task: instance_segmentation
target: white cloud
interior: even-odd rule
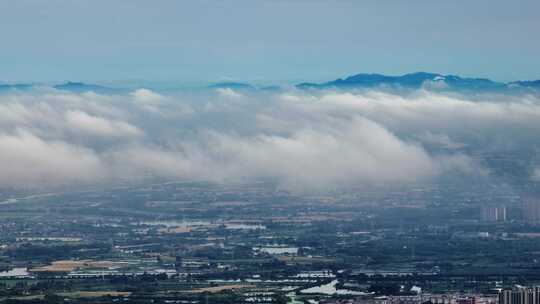
[[[95,182],[103,171],[99,158],[90,150],[82,147],[78,147],[62,141],[46,141],[26,131],[19,131],[14,134],[0,134],[0,165],[2,169],[0,175],[0,185],[18,187],[41,186],[79,182]]]
[[[171,95],[164,96],[146,89],[140,89],[127,95],[76,94],[52,91],[0,94],[0,166],[7,166],[0,173],[0,185],[53,183],[86,182],[120,179],[134,179],[149,175],[160,177],[222,182],[241,181],[263,178],[275,180],[284,188],[297,190],[328,189],[361,185],[391,185],[426,180],[456,171],[470,175],[487,173],[462,148],[473,149],[478,141],[490,142],[495,135],[504,143],[535,136],[540,126],[540,100],[533,96],[452,96],[419,91],[404,96],[374,91],[355,93],[323,92],[313,93],[292,90],[285,93],[256,92],[244,95],[229,89],[218,89],[216,94]],[[431,152],[430,146],[446,148],[448,152]]]
[[[289,186],[305,188],[349,187],[358,184],[380,184],[412,181],[432,176],[439,172],[439,166],[421,147],[400,140],[381,126],[365,119],[356,119],[348,123],[327,129],[302,129],[294,131],[290,136],[266,135],[244,138],[230,135],[214,134],[211,143],[214,148],[209,156],[214,163],[222,161],[221,168],[216,174],[222,174],[223,178],[238,177],[249,178],[262,177],[278,178],[285,187]]]
[[[423,133],[418,135],[418,139],[424,143],[430,144],[441,148],[452,149],[457,149],[465,147],[466,145],[462,143],[456,142],[450,138],[447,134],[435,134],[431,132],[427,131]]]
[[[243,97],[243,95],[234,90],[230,88],[217,88],[215,91],[219,96],[231,99],[239,99]]]
[[[382,186],[428,179],[442,173],[454,170],[470,172],[474,169],[473,162],[464,155],[452,156],[431,157],[421,146],[401,140],[376,123],[359,118],[351,122],[323,129],[300,129],[289,136],[267,135],[243,136],[212,131],[199,134],[197,142],[184,142],[178,146],[165,149],[157,146],[147,147],[135,146],[125,148],[108,155],[108,159],[117,166],[115,171],[124,173],[127,167],[133,177],[148,174],[157,174],[163,176],[219,182],[238,182],[261,178],[269,178],[278,181],[282,187],[290,190],[303,191],[353,187],[361,185],[375,185]]]
[[[138,102],[146,104],[156,104],[165,99],[164,96],[161,95],[148,89],[142,88],[136,90],[130,94],[134,99],[137,103]]]
[[[143,133],[138,128],[128,123],[121,121],[113,121],[100,117],[90,115],[85,112],[76,110],[70,110],[65,113],[65,118],[69,128],[95,135],[101,136],[122,137],[128,137],[139,136]]]

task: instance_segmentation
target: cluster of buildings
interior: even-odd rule
[[[334,300],[327,302],[322,302],[325,304],[398,304],[471,304],[497,304],[497,297],[473,294],[418,294],[420,295],[404,296],[381,296],[373,298],[341,300]]]
[[[492,222],[505,222],[507,219],[507,213],[506,206],[483,206],[481,209],[481,218],[483,221]]]
[[[523,207],[523,218],[527,223],[534,224],[540,224],[540,199],[536,198],[527,198],[524,200]]]
[[[519,286],[513,289],[503,290],[499,293],[499,304],[540,304],[540,286],[532,287],[527,287]]]
[[[540,304],[540,286],[530,287],[521,286],[517,285],[514,289],[504,289],[499,292],[498,296],[469,294],[471,295],[455,294],[421,294],[410,296],[382,296],[371,298],[348,299],[342,300],[330,300],[322,303],[327,304],[414,304]]]
[[[525,198],[516,213],[521,214],[521,220],[529,224],[536,225],[540,224],[540,198],[532,198],[528,197],[530,198]],[[485,205],[481,207],[480,213],[480,217],[482,221],[489,222],[505,222],[509,220],[508,211],[508,207],[504,205]]]

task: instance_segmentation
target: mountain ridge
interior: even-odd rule
[[[313,82],[305,82],[292,85],[298,89],[306,90],[313,89],[349,89],[378,88],[417,89],[471,91],[506,91],[517,92],[540,91],[540,80],[520,80],[508,82],[499,82],[486,78],[465,77],[449,74],[447,75],[422,71],[395,76],[375,73],[360,73],[329,81],[317,83]],[[27,91],[37,87],[50,87],[59,90],[77,93],[90,92],[114,94],[115,93],[125,93],[131,90],[127,88],[110,87],[96,84],[72,81],[52,85],[46,85],[34,83],[0,83],[0,91]],[[236,90],[278,90],[284,87],[269,85],[261,87],[253,85],[247,82],[217,82],[201,87],[208,89],[228,88]]]
[[[334,88],[370,88],[382,86],[409,88],[416,88],[451,89],[488,90],[498,90],[510,88],[510,83],[497,82],[486,78],[475,78],[463,77],[455,75],[446,75],[437,73],[423,72],[416,72],[397,76],[392,76],[381,74],[374,74],[362,73],[322,83],[312,83],[308,82],[297,84],[296,87],[300,89]],[[537,81],[514,81],[514,86],[530,87],[532,84],[536,84]]]

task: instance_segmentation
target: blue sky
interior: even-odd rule
[[[540,40],[537,33],[540,28],[540,0],[516,1],[461,1],[229,1],[117,0],[113,1],[93,0],[0,0],[0,82],[28,81],[51,82],[69,80],[96,81],[154,81],[191,83],[231,80],[267,83],[326,80],[361,72],[399,74],[421,70],[470,76],[481,76],[503,81],[521,79],[540,79]]]

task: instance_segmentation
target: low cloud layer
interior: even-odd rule
[[[285,189],[305,191],[376,185],[390,185],[429,180],[449,174],[484,175],[489,173],[470,151],[513,147],[535,139],[536,130],[540,129],[540,100],[534,96],[508,96],[504,95],[458,96],[437,94],[421,90],[403,96],[373,90],[357,93],[289,91],[251,91],[241,92],[230,89],[221,89],[195,93],[177,93],[165,95],[146,89],[140,89],[125,95],[75,94],[43,88],[29,92],[11,92],[0,95],[0,186],[7,187],[41,187],[76,184],[111,183],[118,181],[135,181],[148,177],[184,180],[199,180],[223,183],[251,181],[255,179],[273,180]]]
[[[106,137],[112,136],[113,137],[129,137],[142,135],[142,132],[138,128],[126,122],[122,121],[110,120],[100,117],[91,115],[85,112],[78,110],[68,110],[65,114],[66,123],[68,128],[92,135]]]

